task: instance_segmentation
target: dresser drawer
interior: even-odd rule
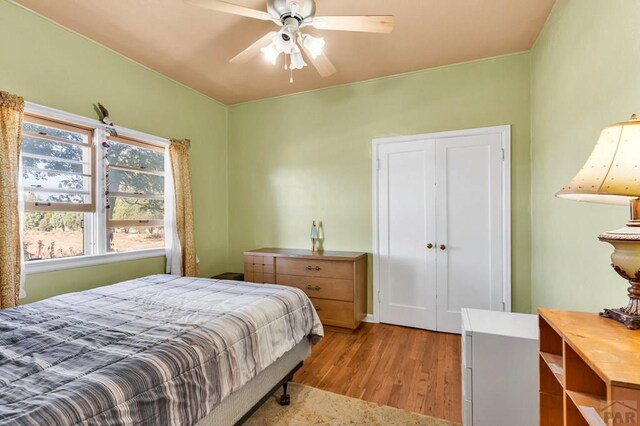
[[[270,256],[258,256],[244,255],[244,267],[245,281],[259,283],[275,283],[275,276],[274,257]]]
[[[347,327],[351,327],[354,322],[354,307],[353,303],[341,301],[323,299],[313,298],[312,296],[311,300],[323,324],[330,325]]]
[[[248,265],[261,265],[267,268],[271,268],[273,271],[274,261],[274,257],[270,256],[258,256],[244,255],[244,261],[245,267]]]
[[[353,262],[346,262],[310,259],[297,259],[279,258],[277,262],[277,274],[317,277],[334,278],[354,280]]]
[[[335,278],[309,277],[281,274],[279,273],[277,277],[277,284],[287,285],[301,289],[310,297],[325,299],[332,299],[352,302],[354,294],[354,284],[352,280],[339,279]]]

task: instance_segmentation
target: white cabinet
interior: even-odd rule
[[[463,426],[538,426],[537,392],[538,388],[538,315],[521,314],[471,309],[462,309],[462,404]]]
[[[374,249],[376,298],[380,322],[454,333],[460,332],[460,308],[470,308],[509,311],[510,290],[509,181],[508,150],[510,134],[508,125],[387,140],[377,140],[375,146],[375,238]]]

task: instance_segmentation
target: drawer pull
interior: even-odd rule
[[[321,287],[316,285],[316,286],[307,285],[307,289],[309,290],[313,290],[318,291],[322,288]]]
[[[318,266],[312,267],[314,266],[307,266],[306,269],[311,271],[312,270],[319,271],[321,268]]]

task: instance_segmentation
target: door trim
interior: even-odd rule
[[[373,245],[372,249],[373,257],[373,322],[379,322],[380,302],[379,263],[379,219],[378,215],[379,165],[379,147],[386,144],[432,139],[468,136],[501,133],[503,156],[502,178],[503,240],[503,299],[504,311],[511,312],[511,205],[511,125],[501,125],[488,127],[403,136],[376,138],[372,140],[372,205]]]

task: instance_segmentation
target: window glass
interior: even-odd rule
[[[45,171],[51,171],[63,173],[78,174],[83,174],[84,163],[80,161],[76,162],[61,160],[55,160],[51,157],[45,157],[41,155],[28,153],[23,150],[22,155],[22,163],[23,167],[34,172]]]
[[[78,256],[84,254],[84,243],[83,214],[75,212],[25,212],[24,219],[24,238],[23,245],[25,261]]]
[[[56,159],[81,162],[84,160],[85,150],[82,146],[59,142],[55,140],[41,137],[32,137],[27,135],[23,135],[22,144],[22,152],[28,156],[37,156],[46,161],[51,161],[51,159]],[[29,123],[25,123],[27,126]]]
[[[115,165],[129,166],[131,167],[148,169],[158,171],[164,171],[164,152],[151,149],[147,149],[136,144],[129,144],[124,141],[120,141],[110,140],[108,158],[110,164]]]
[[[164,248],[164,227],[159,227],[132,227],[110,228],[108,230],[110,251],[115,252],[125,252],[143,249]]]
[[[108,191],[107,232],[107,251],[118,252],[164,247],[164,151],[141,141],[122,138],[110,138],[108,145]]]
[[[26,115],[23,124],[22,153],[22,183],[25,193],[25,211],[78,211],[89,212],[95,210],[92,194],[93,190],[92,130]]]
[[[82,204],[88,202],[88,195],[76,193],[48,192],[35,192],[28,188],[25,188],[25,200],[27,203],[31,202],[38,203],[35,207],[39,209],[46,208],[50,211],[55,211],[55,203],[74,204]],[[25,209],[28,211],[31,209]]]
[[[113,221],[122,220],[132,221],[143,220],[162,220],[164,217],[164,199],[135,198],[129,197],[109,197],[112,211],[110,219]]]
[[[90,195],[91,183],[90,178],[80,175],[47,171],[23,170],[23,185],[26,190],[41,191],[51,189],[58,190],[55,192],[64,192],[65,189],[71,190],[71,192],[82,191]]]
[[[86,143],[87,141],[86,135],[77,132],[62,128],[62,126],[57,126],[55,122],[51,121],[52,122],[43,125],[42,121],[49,121],[45,119],[36,119],[32,121],[27,117],[23,125],[23,132],[28,133],[32,133],[36,135],[46,136],[50,136],[74,142]]]
[[[162,195],[164,192],[164,177],[161,175],[145,173],[119,169],[111,167],[109,179],[110,192],[117,192],[133,194],[152,195]]]

